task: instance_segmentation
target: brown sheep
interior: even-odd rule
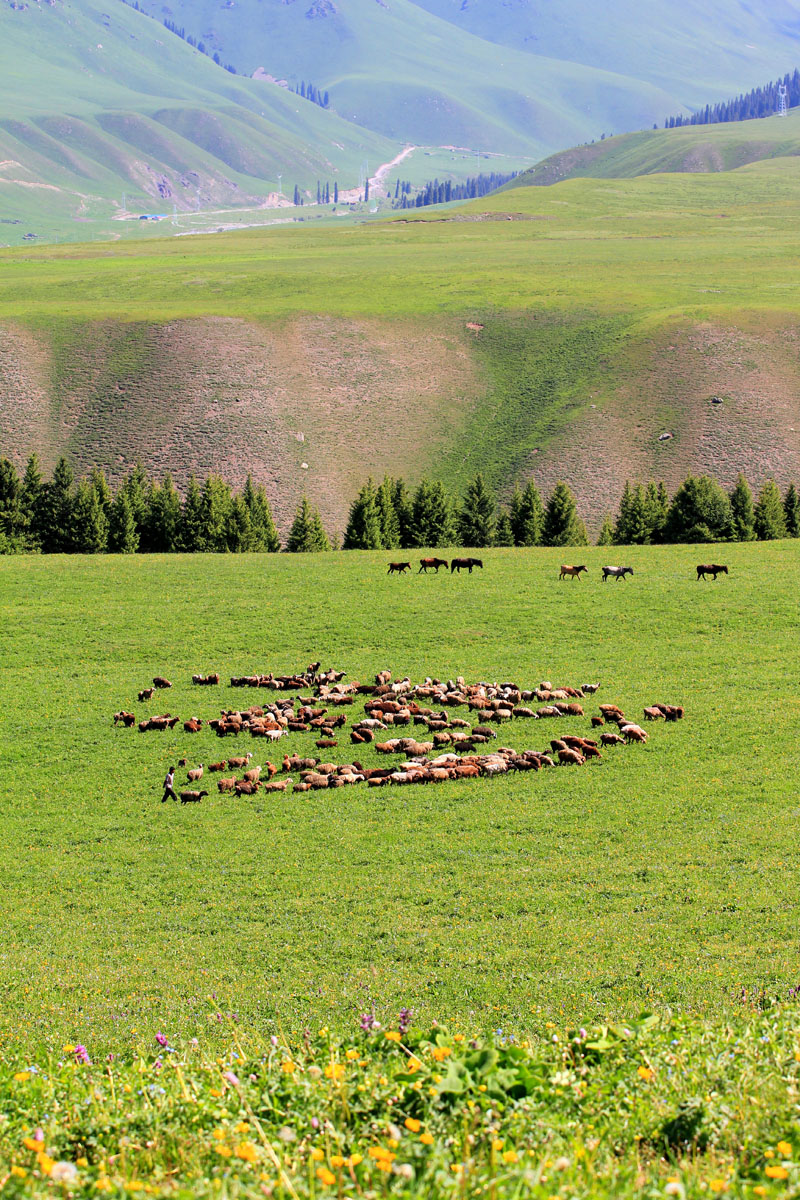
[[[566,748],[558,751],[558,757],[561,764],[566,765],[578,765],[583,764],[586,760],[582,754],[575,750]]]
[[[311,790],[311,785],[306,782],[301,781],[293,784],[293,793],[304,792]]]
[[[184,730],[190,733],[199,732],[203,725],[203,721],[197,718],[191,718],[183,723]]]
[[[209,796],[207,791],[191,791],[183,791],[179,793],[180,797],[181,805],[189,803],[199,803],[203,797]]]
[[[337,738],[323,737],[315,740],[315,746],[320,749],[325,748],[335,748],[338,744]]]
[[[253,781],[242,779],[235,782],[234,790],[237,796],[246,795],[253,795],[257,793],[261,785],[259,781]]]
[[[289,777],[281,780],[275,780],[263,783],[263,788],[265,792],[285,792],[293,780]]]
[[[247,756],[230,758],[227,761],[229,768],[233,770],[240,769],[247,766],[249,761],[252,756],[252,752],[248,752]]]
[[[203,776],[204,768],[202,763],[197,768],[191,769],[187,772],[187,779],[191,782],[198,782]]]
[[[605,721],[603,717],[599,716],[591,716],[591,723],[592,727],[600,727],[605,725]]]
[[[639,726],[635,724],[625,724],[620,726],[620,732],[627,741],[634,741],[642,743],[648,741],[648,734]]]
[[[601,742],[604,746],[617,745],[624,745],[624,739],[618,734],[610,732],[604,732],[600,738]]]
[[[139,702],[143,702],[151,699],[155,690],[154,686],[149,688],[143,689],[138,693],[138,698]]]
[[[218,772],[224,771],[228,765],[224,759],[223,761],[211,764],[209,764],[208,770],[213,773]]]
[[[165,689],[173,687],[170,681],[163,677],[154,677],[152,681],[155,689]]]
[[[657,720],[664,719],[665,714],[662,712],[660,707],[655,706],[644,707],[643,711],[645,719],[650,720]]]
[[[125,711],[119,711],[113,715],[113,724],[116,725],[121,722],[126,727],[132,727],[136,722],[135,714]]]
[[[255,782],[259,780],[262,768],[259,765],[244,772],[242,778],[247,781],[251,782]]]

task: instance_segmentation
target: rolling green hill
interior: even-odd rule
[[[331,102],[341,114],[397,138],[419,142],[456,141],[459,145],[538,154],[605,133],[649,127],[673,113],[735,95],[794,67],[799,55],[800,17],[795,0],[773,0],[767,13],[738,0],[683,0],[679,5],[643,7],[632,0],[614,0],[610,5],[545,5],[536,0],[391,0],[293,0],[170,0],[141,0],[142,6],[159,20],[166,16],[248,73],[260,66],[297,84],[302,78],[330,91]]]
[[[631,133],[562,151],[538,163],[507,186],[548,185],[572,178],[626,178],[664,172],[712,172],[729,171],[757,161],[800,155],[800,109],[792,109],[785,118],[774,117],[712,125],[686,126],[674,129]]]
[[[518,47],[500,47],[428,12],[410,0],[392,0],[392,4],[366,0],[319,0],[315,3],[283,3],[279,0],[246,0],[228,7],[217,0],[177,0],[169,6],[169,18],[203,39],[204,43],[249,73],[260,66],[275,76],[285,76],[292,84],[304,79],[330,90],[331,103],[342,116],[397,139],[426,144],[450,144],[535,158],[567,144],[614,130],[647,127],[683,105],[679,95],[653,82],[635,78],[624,67],[616,73],[599,69],[600,57],[589,65],[542,54],[535,58]],[[152,0],[142,6],[160,19],[165,9]]]
[[[0,102],[0,241],[24,228],[49,236],[83,236],[102,218],[105,237],[115,236],[111,217],[123,214],[123,193],[130,212],[164,211],[278,204],[278,172],[284,175],[283,189],[291,191],[295,181],[310,192],[319,178],[339,181],[343,187],[357,186],[360,163],[367,154],[376,164],[393,158],[401,147],[378,135],[359,129],[279,88],[235,77],[119,0],[105,6],[90,0],[60,0],[55,5],[0,6],[1,81]]]
[[[636,0],[615,0],[602,6],[581,0],[569,5],[544,4],[539,0],[516,0],[499,4],[492,0],[414,0],[420,7],[477,36],[525,51],[592,66],[601,62],[605,68],[651,82],[679,97],[682,103],[695,107],[745,91],[793,68],[800,54],[800,11],[794,0],[770,0],[769,4],[753,6],[742,0],[684,0],[672,5],[642,4]]]
[[[139,456],[157,474],[170,469],[181,484],[191,472],[219,471],[239,485],[249,471],[264,481],[283,530],[303,490],[317,502],[331,529],[342,529],[353,494],[366,474],[436,475],[459,487],[480,468],[503,493],[533,472],[543,489],[566,477],[594,528],[618,500],[625,478],[662,478],[672,488],[690,471],[711,471],[730,484],[742,468],[755,484],[774,474],[781,484],[800,479],[800,310],[795,279],[800,229],[800,159],[782,158],[726,173],[655,175],[629,180],[573,180],[548,188],[520,187],[466,206],[344,228],[298,227],[190,239],[29,249],[0,255],[0,425],[8,432],[1,450],[20,463],[35,448],[48,468],[65,451],[81,472],[99,462],[117,479]]]

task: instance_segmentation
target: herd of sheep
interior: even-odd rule
[[[591,717],[592,732],[602,727],[596,738],[558,732],[545,749],[518,751],[506,746],[492,747],[498,736],[497,728],[511,722],[585,717],[584,703],[600,688],[598,683],[558,687],[545,680],[535,688],[523,689],[513,683],[467,683],[463,677],[445,681],[429,678],[416,686],[408,678],[394,679],[389,671],[379,671],[374,683],[344,682],[344,671],[321,671],[319,662],[294,675],[233,676],[229,685],[290,693],[244,709],[224,709],[209,721],[194,716],[182,722],[186,734],[210,728],[220,739],[244,734],[276,743],[294,733],[316,733],[316,749],[333,750],[347,727],[347,710],[363,699],[364,715],[350,721],[349,736],[352,746],[372,744],[376,753],[401,759],[389,766],[366,766],[357,760],[341,764],[286,753],[281,764],[250,765],[253,750],[187,769],[187,784],[199,784],[206,772],[219,776],[216,787],[221,794],[253,795],[259,792],[299,792],[364,783],[371,787],[486,777],[565,765],[580,765],[601,758],[605,748],[648,741],[648,733],[614,704],[602,703]],[[113,723],[129,727],[137,725],[140,732],[173,729],[181,719],[168,713],[137,720],[135,713],[122,710],[114,714]],[[674,721],[684,717],[682,706],[659,703],[644,708],[644,719]],[[165,677],[155,677],[152,687],[138,693],[140,701],[151,698],[155,691],[173,686]],[[182,804],[197,802],[210,793],[188,787],[179,793]],[[191,677],[196,686],[219,686],[219,674]],[[412,725],[421,736],[393,734]],[[470,720],[454,714],[455,709],[466,709]]]

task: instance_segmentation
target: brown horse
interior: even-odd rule
[[[462,568],[467,570],[471,573],[474,566],[483,568],[483,564],[482,560],[472,557],[458,558],[453,559],[450,565],[451,574],[456,570],[460,572]]]
[[[726,565],[714,564],[697,565],[697,581],[704,580],[707,574],[712,575],[713,579],[716,580],[718,573],[728,574],[728,568]]]
[[[429,568],[435,569],[437,574],[440,567],[448,567],[448,561],[440,558],[432,557],[428,558],[420,559],[420,567],[418,573],[426,573]]]
[[[569,576],[573,578],[580,577],[581,572],[586,572],[587,568],[586,565],[561,565],[559,579],[561,580]]]
[[[396,573],[403,573],[411,568],[411,562],[389,562],[388,572],[389,574]]]

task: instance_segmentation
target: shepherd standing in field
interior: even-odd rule
[[[171,766],[168,770],[164,782],[164,794],[162,798],[162,803],[166,802],[170,796],[174,801],[178,802],[178,798],[173,789],[175,767]]]

